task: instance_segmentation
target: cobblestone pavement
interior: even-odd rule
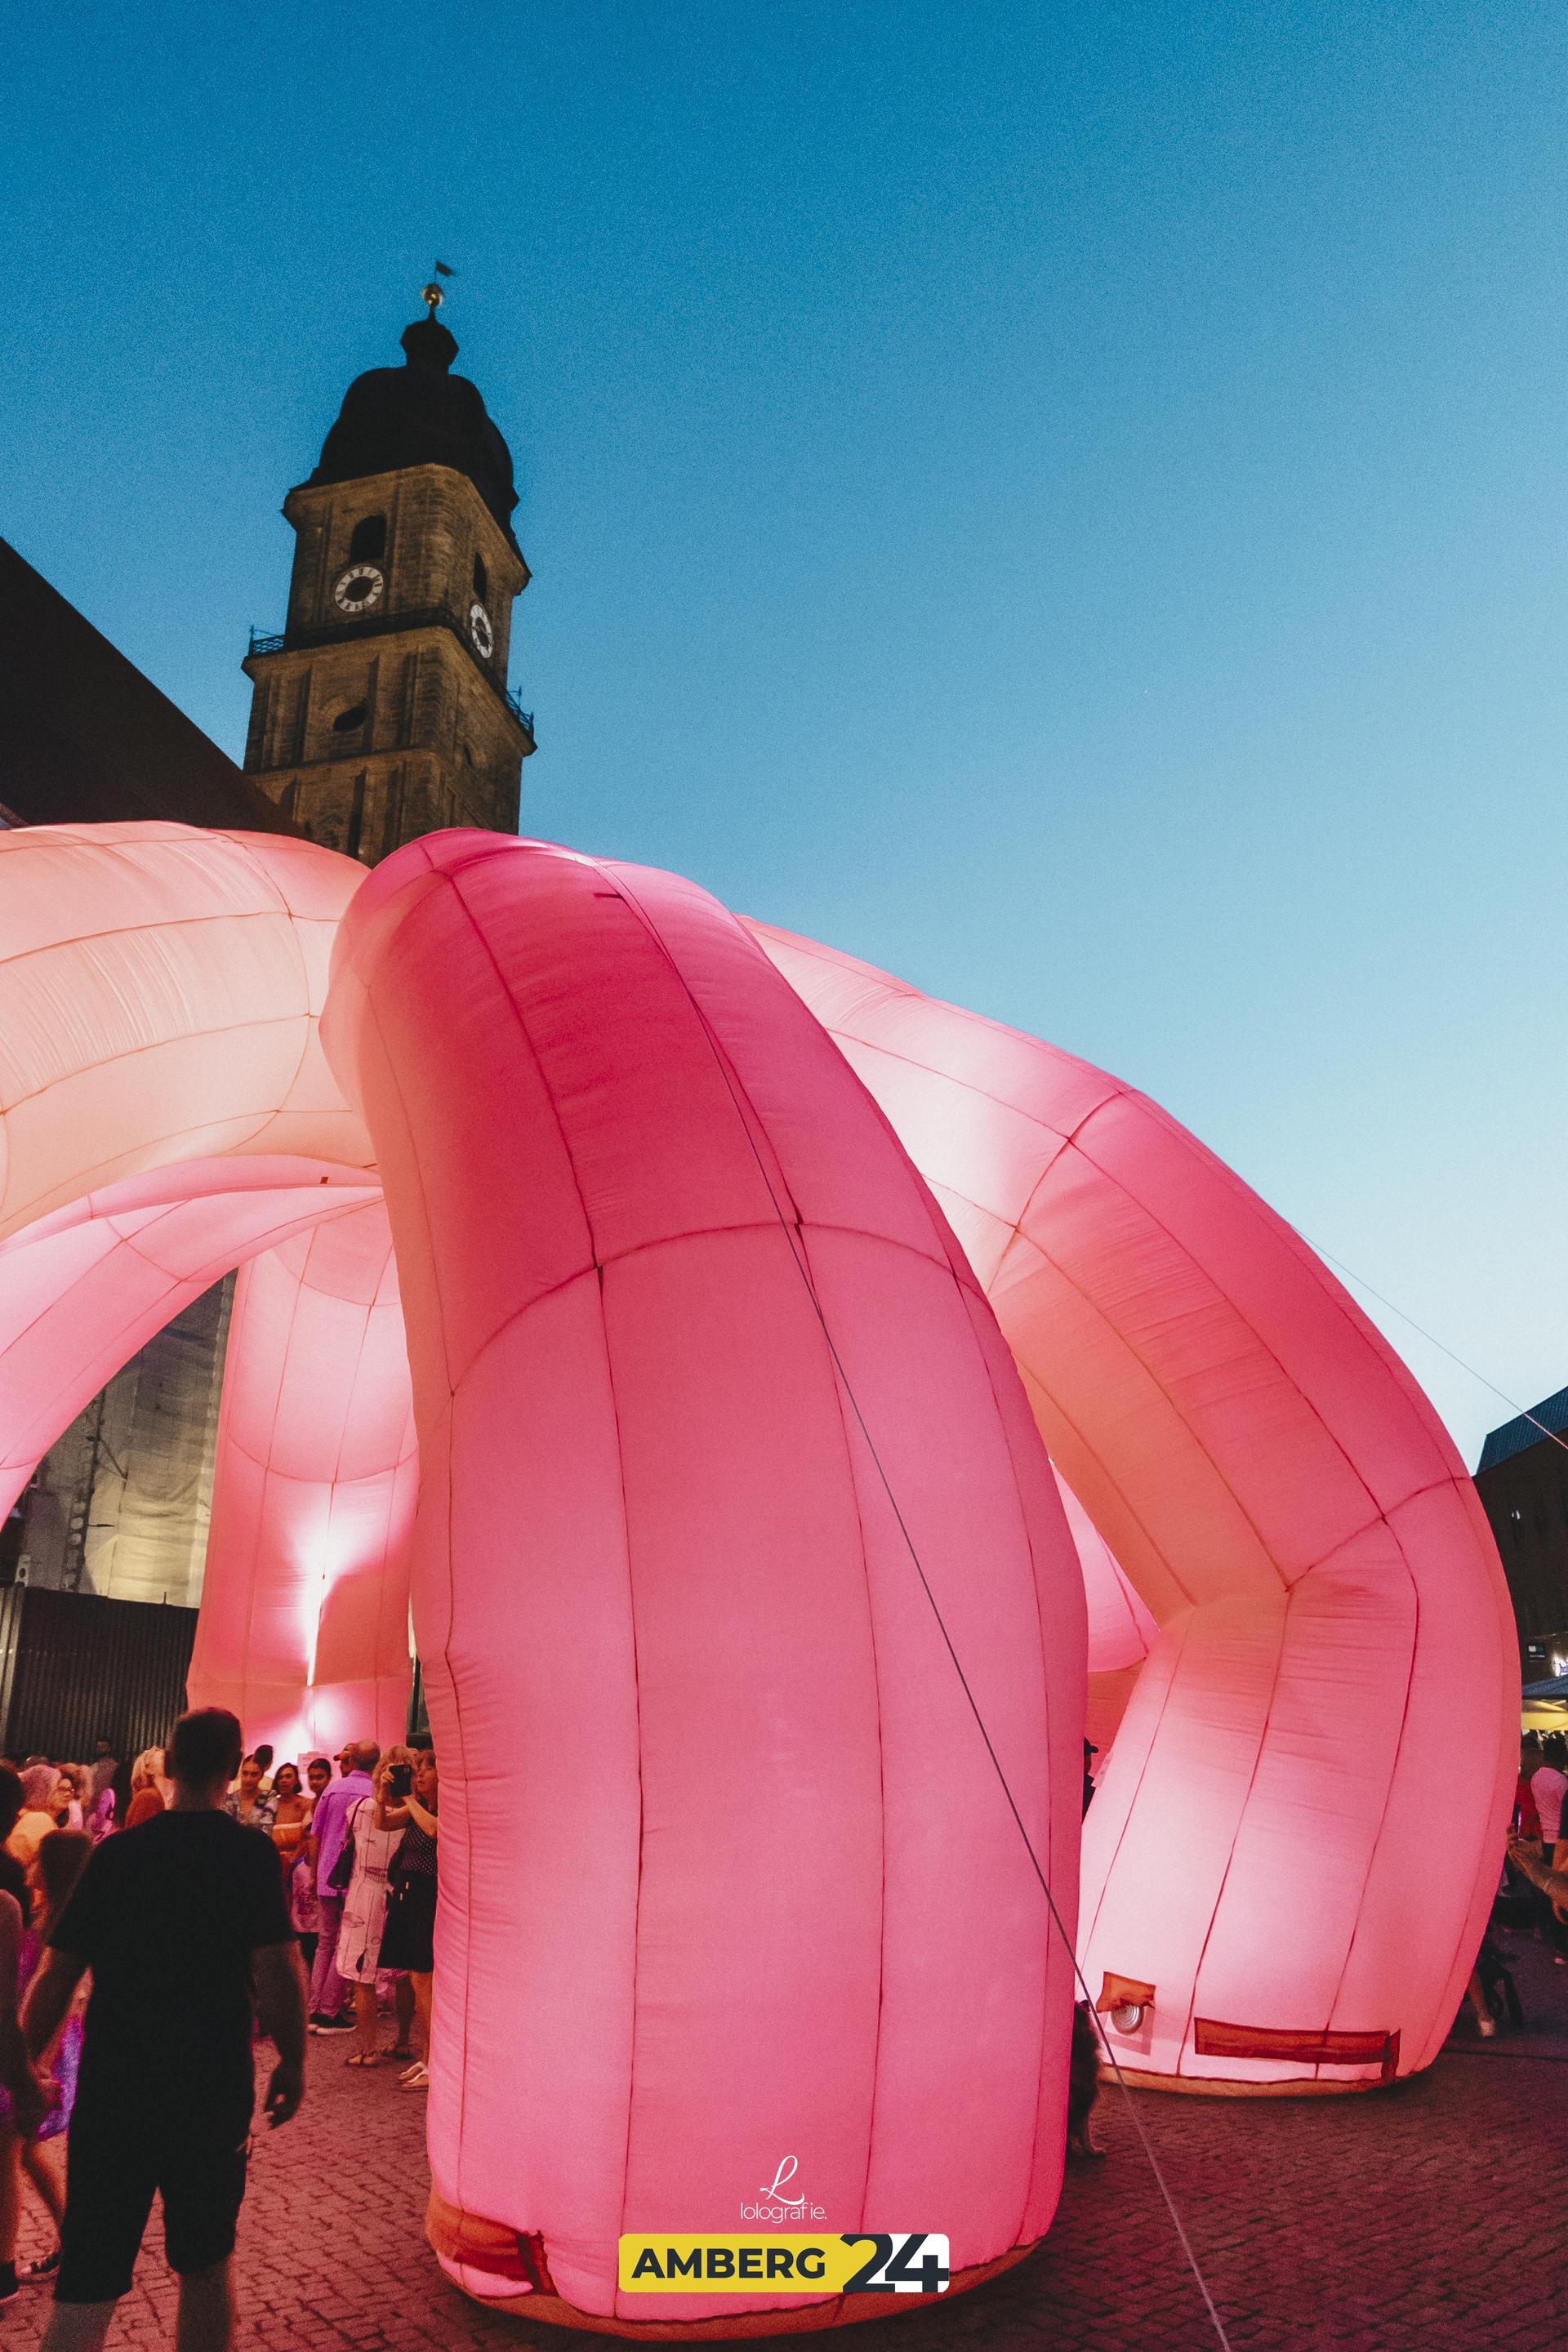
[[[1568,1980],[1538,1946],[1518,1937],[1509,1944],[1527,2010],[1529,2055],[1510,2055],[1507,2039],[1482,2045],[1463,2016],[1448,2050],[1425,2075],[1376,2095],[1313,2101],[1230,2101],[1142,2095],[1137,2104],[1237,2352],[1490,2352],[1568,2344]],[[395,2070],[346,2071],[341,2042],[311,2042],[310,2095],[298,2120],[278,2135],[260,2134],[241,2234],[245,2352],[463,2352],[497,2346],[521,2352],[594,2352],[612,2342],[482,2311],[447,2284],[424,2243],[423,2099],[397,2090]],[[1121,2095],[1110,2088],[1096,2115],[1105,2159],[1072,2165],[1059,2216],[1044,2245],[1015,2272],[968,2296],[837,2339],[858,2352],[952,2352],[954,2347],[1050,2347],[1050,2352],[1211,2352],[1217,2341],[1175,2242]],[[173,2344],[173,2296],[154,2223],[133,2291],[110,2337],[111,2352]],[[47,2297],[33,2289],[0,2313],[5,2352],[33,2352],[47,2314]]]

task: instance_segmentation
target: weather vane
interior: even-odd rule
[[[434,274],[431,280],[421,289],[421,298],[427,307],[429,317],[433,321],[437,310],[444,301],[444,291],[438,280],[454,277],[456,273],[449,266],[437,259],[434,266]]]

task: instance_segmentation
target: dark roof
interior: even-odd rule
[[[1537,1443],[1548,1442],[1548,1433],[1568,1434],[1568,1387],[1490,1433],[1485,1440],[1477,1475],[1521,1453]]]
[[[11,817],[29,824],[170,819],[205,826],[290,834],[300,831],[223,751],[9,545],[0,539],[0,719],[5,756],[0,794]]]
[[[347,390],[338,419],[329,432],[310,484],[333,484],[423,464],[442,464],[466,475],[475,485],[515,551],[510,518],[517,503],[510,447],[488,414],[477,385],[448,372],[459,347],[451,333],[432,317],[410,324],[401,338],[405,365],[374,369],[357,377]]]

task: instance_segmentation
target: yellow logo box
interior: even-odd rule
[[[618,2286],[625,2292],[717,2294],[869,2293],[941,2294],[949,2284],[949,2247],[946,2236],[920,2231],[841,2235],[640,2233],[619,2239]]]

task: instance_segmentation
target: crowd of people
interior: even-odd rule
[[[89,1765],[0,1759],[0,2304],[30,2283],[54,2280],[55,2305],[45,2352],[94,2352],[126,2290],[155,2192],[163,2195],[166,2253],[181,2282],[179,2340],[226,2352],[234,2322],[230,2266],[255,2101],[251,2042],[258,2025],[279,2052],[266,2102],[269,2124],[289,2121],[303,2095],[304,2035],[350,2037],[349,2067],[399,2063],[403,2089],[427,2086],[439,1783],[432,1749],[353,1740],[336,1755],[276,1764],[268,1747],[241,1755],[238,1720],[220,1708],[183,1717],[169,1745],[121,1762],[102,1738]],[[57,2246],[30,2265],[16,2262],[24,2180],[31,2183],[56,2227]]]
[[[1522,1741],[1508,1859],[1510,1875],[1536,1890],[1538,1925],[1552,1945],[1555,1965],[1568,1969],[1568,1738],[1555,1729],[1542,1736],[1531,1731]]]
[[[1568,1740],[1560,1730],[1541,1735],[1531,1730],[1523,1735],[1505,1858],[1489,1923],[1465,1992],[1478,2032],[1484,2038],[1495,2037],[1500,2021],[1519,2024],[1523,2017],[1517,1990],[1496,1930],[1529,1930],[1551,1946],[1555,1966],[1568,1969]]]
[[[269,1832],[298,1840],[298,1858],[289,1865],[291,1916],[310,1964],[310,2026],[317,2035],[350,2031],[356,2040],[346,2063],[363,2069],[388,2058],[407,2060],[403,2086],[416,2090],[428,2085],[427,2067],[409,2045],[413,2018],[417,2015],[425,2053],[428,2049],[435,1907],[438,1781],[434,1752],[396,1746],[382,1753],[373,1742],[358,1742],[340,1752],[337,1780],[319,1778],[325,1759],[311,1760],[312,1794],[292,1790],[285,1798],[289,1818],[280,1828],[274,1812]],[[379,2006],[390,1980],[397,2025],[395,2045],[384,2053],[379,2047]]]

